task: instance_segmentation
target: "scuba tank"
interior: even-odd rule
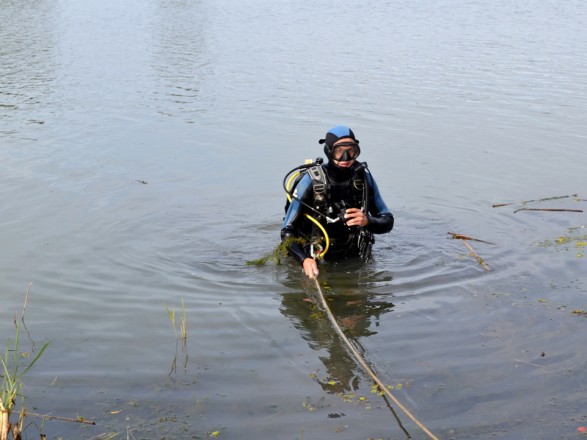
[[[304,164],[293,169],[286,174],[283,181],[283,186],[287,196],[285,207],[286,214],[291,203],[294,198],[316,215],[325,218],[328,223],[334,221],[326,216],[317,209],[307,204],[296,197],[295,192],[296,187],[305,174],[309,174],[312,180],[312,184],[314,192],[314,199],[321,203],[325,202],[324,196],[327,183],[325,174],[321,166],[324,160],[319,157],[314,161],[307,159]],[[326,231],[320,222],[306,212],[305,217],[313,223],[321,232],[324,238],[324,247],[317,242],[310,245],[312,257],[322,258],[328,250],[330,245],[330,240]]]
[[[283,187],[286,193],[287,197],[285,208],[284,207],[286,213],[291,202],[294,197],[294,191],[296,187],[305,174],[308,173],[311,168],[317,167],[321,167],[323,160],[320,156],[313,162],[309,159],[306,159],[305,163],[289,171],[285,176],[283,182]],[[309,206],[306,207],[310,208]]]

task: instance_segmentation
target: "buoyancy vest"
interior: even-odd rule
[[[367,164],[362,162],[358,170],[354,172],[348,180],[338,181],[330,178],[322,165],[318,164],[307,168],[300,172],[291,185],[290,193],[294,192],[295,188],[302,178],[307,174],[311,180],[313,195],[312,207],[319,215],[312,213],[324,227],[329,235],[332,242],[339,245],[332,247],[330,253],[345,256],[346,254],[357,255],[366,258],[370,257],[371,246],[374,241],[373,234],[365,228],[347,227],[344,222],[344,215],[347,208],[358,208],[368,213],[369,189],[366,173]],[[321,235],[316,226],[313,226],[312,236],[316,237]],[[286,213],[290,203],[288,199],[285,208]]]

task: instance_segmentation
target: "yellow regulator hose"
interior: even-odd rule
[[[324,249],[321,253],[316,256],[319,258],[323,258],[326,253],[329,249],[330,243],[329,237],[325,229],[320,222],[313,217],[308,214],[304,215],[317,226],[322,232],[325,239],[325,245]],[[295,178],[302,172],[298,171],[289,178],[287,182],[287,198],[290,203],[292,202],[292,198],[289,191],[290,191],[291,184],[295,179]]]

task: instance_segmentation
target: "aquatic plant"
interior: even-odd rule
[[[175,356],[172,362],[171,370],[169,374],[176,372],[177,355],[178,351],[179,340],[181,339],[182,343],[182,351],[184,354],[184,370],[187,370],[188,357],[187,350],[187,317],[183,298],[181,299],[182,317],[179,323],[179,333],[177,329],[176,318],[176,312],[174,307],[171,308],[165,307],[168,316],[172,324],[173,329],[176,339],[176,345]]]
[[[558,237],[554,240],[546,240],[538,243],[538,246],[543,247],[550,247],[561,248],[565,250],[571,249],[573,244],[576,251],[577,258],[582,258],[584,254],[584,250],[587,245],[587,234],[584,233],[585,227],[586,226],[582,225],[577,227],[572,227],[567,229],[567,234]]]
[[[2,385],[0,391],[0,440],[7,440],[10,432],[15,440],[21,439],[21,429],[26,412],[24,408],[24,397],[22,394],[23,378],[28,371],[34,366],[48,346],[49,342],[44,344],[33,359],[23,364],[23,359],[29,359],[29,353],[20,351],[20,344],[21,326],[26,329],[24,322],[25,312],[31,285],[29,284],[24,303],[22,315],[19,320],[16,312],[14,316],[15,336],[11,344],[10,338],[7,339],[4,354],[0,354],[0,377],[2,380]],[[11,416],[15,409],[17,397],[21,397],[21,408],[19,421],[12,425],[10,420]]]
[[[267,264],[269,262],[273,262],[278,265],[282,264],[281,263],[281,259],[286,257],[288,254],[288,246],[293,243],[297,243],[303,246],[307,244],[307,240],[297,237],[288,237],[276,246],[274,249],[263,256],[257,259],[245,262],[248,265],[256,265],[258,266]]]
[[[180,329],[180,333],[178,333],[176,323],[176,314],[174,306],[170,309],[166,306],[165,308],[172,325],[176,338],[179,339],[181,334],[181,339],[187,339],[186,316],[185,306],[183,298],[181,300],[182,314],[182,318],[179,325]]]

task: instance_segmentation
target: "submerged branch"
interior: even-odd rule
[[[544,198],[540,199],[517,202],[508,203],[494,204],[492,206],[493,208],[507,206],[518,204],[522,204],[538,202],[554,200],[572,197],[577,197],[577,194],[573,194],[571,195],[557,196]]]
[[[488,271],[490,270],[489,266],[485,263],[483,259],[474,251],[472,247],[467,241],[474,241],[493,245],[494,243],[478,239],[468,236],[461,234],[450,232],[447,233],[452,236],[453,239],[458,239],[462,240],[465,245],[469,250],[471,254],[484,269]]]
[[[461,234],[450,232],[447,233],[452,236],[453,239],[458,239],[474,241],[494,245],[495,243],[490,242],[468,236]]]
[[[572,209],[565,209],[545,208],[521,208],[514,211],[514,213],[516,213],[520,211],[536,211],[555,212],[575,212],[582,213],[583,211],[584,210]]]
[[[518,359],[514,359],[514,362],[521,363],[528,365],[529,365],[545,369],[549,369],[545,366],[541,365],[525,361]]]
[[[23,411],[19,413],[25,416],[29,416],[41,418],[48,420],[56,420],[68,422],[80,423],[90,425],[96,425],[96,421],[86,420],[84,417],[70,418],[59,416],[55,416],[47,414],[32,413],[28,411]]]
[[[485,270],[490,271],[489,267],[484,261],[473,249],[469,243],[465,240],[462,241],[469,250],[473,257],[476,259],[480,266],[484,268]]]

